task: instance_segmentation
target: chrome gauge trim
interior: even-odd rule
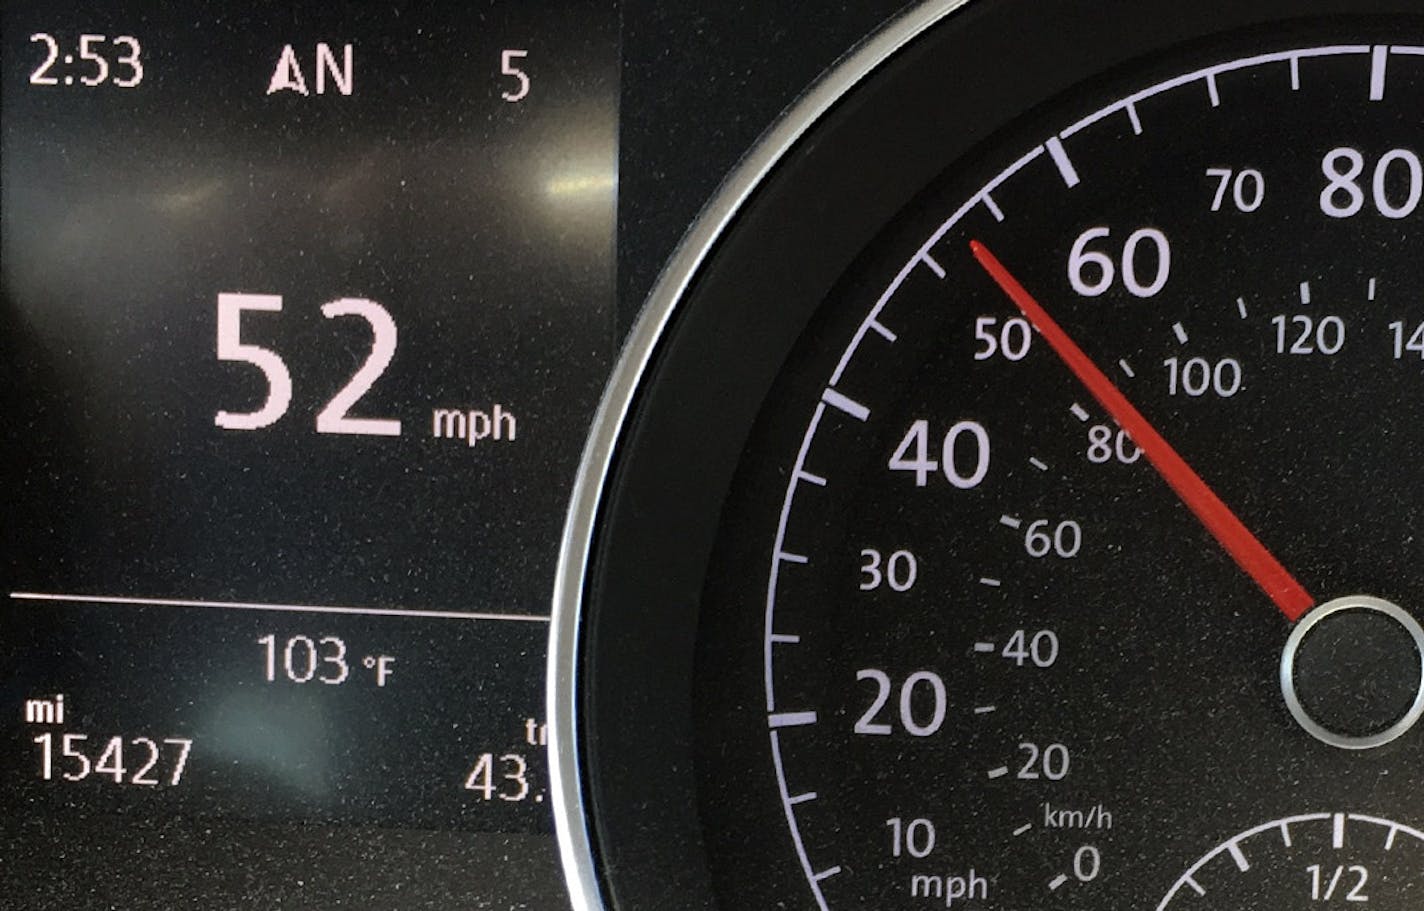
[[[1280,672],[1280,683],[1285,702],[1292,716],[1304,730],[1321,742],[1346,750],[1367,750],[1383,746],[1394,741],[1412,729],[1424,716],[1424,627],[1409,613],[1393,603],[1369,596],[1348,596],[1331,601],[1316,608],[1295,626],[1283,651]],[[1371,611],[1390,617],[1406,631],[1419,655],[1419,681],[1415,698],[1405,715],[1387,729],[1368,736],[1350,736],[1330,730],[1311,717],[1300,700],[1295,681],[1295,663],[1299,648],[1311,631],[1322,621],[1343,611]]]
[[[971,0],[931,0],[893,19],[829,70],[768,130],[725,181],[684,238],[658,280],[613,369],[585,446],[566,518],[554,587],[546,685],[552,806],[557,840],[572,907],[577,911],[602,911],[605,907],[595,864],[580,782],[577,661],[584,572],[588,563],[604,484],[634,396],[673,313],[691,281],[743,204],[802,136],[850,90],[907,44]]]

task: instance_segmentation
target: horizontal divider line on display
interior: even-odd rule
[[[388,608],[318,605],[308,605],[180,599],[174,599],[25,592],[9,592],[9,598],[19,601],[54,602],[61,603],[220,609],[301,613],[317,613],[455,620],[528,622],[547,623],[551,618],[546,615],[482,612],[467,612]]]

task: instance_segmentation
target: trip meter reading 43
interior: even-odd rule
[[[1361,906],[1401,911],[1424,903],[1424,739],[1417,723],[1424,712],[1424,489],[1424,31],[1417,20],[1279,27],[1196,43],[1164,63],[1131,65],[1039,106],[944,168],[849,258],[775,371],[731,471],[706,554],[693,676],[694,758],[711,882],[730,908],[792,895],[792,907],[1295,909]],[[918,43],[876,77],[893,82],[943,49],[943,35]],[[764,824],[757,850],[784,852],[788,868],[752,859],[746,818]],[[731,792],[761,775],[772,783],[749,798]]]

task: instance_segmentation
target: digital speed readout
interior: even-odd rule
[[[7,908],[563,907],[550,822],[543,689],[548,586],[569,479],[614,345],[613,234],[618,57],[616,7],[576,2],[564,17],[518,3],[422,9],[208,2],[138,10],[134,4],[7,4],[4,12],[3,309],[0,313],[0,407],[6,426],[0,518],[0,824]]]

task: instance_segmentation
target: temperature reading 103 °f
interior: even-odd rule
[[[298,684],[319,683],[332,686],[343,684],[352,679],[354,669],[348,658],[347,643],[339,637],[330,635],[317,636],[297,635],[281,639],[274,634],[269,634],[256,640],[264,649],[264,678],[268,683],[287,682]],[[394,674],[395,657],[384,654],[370,654],[359,658],[359,667],[367,671],[376,687],[385,688]]]

